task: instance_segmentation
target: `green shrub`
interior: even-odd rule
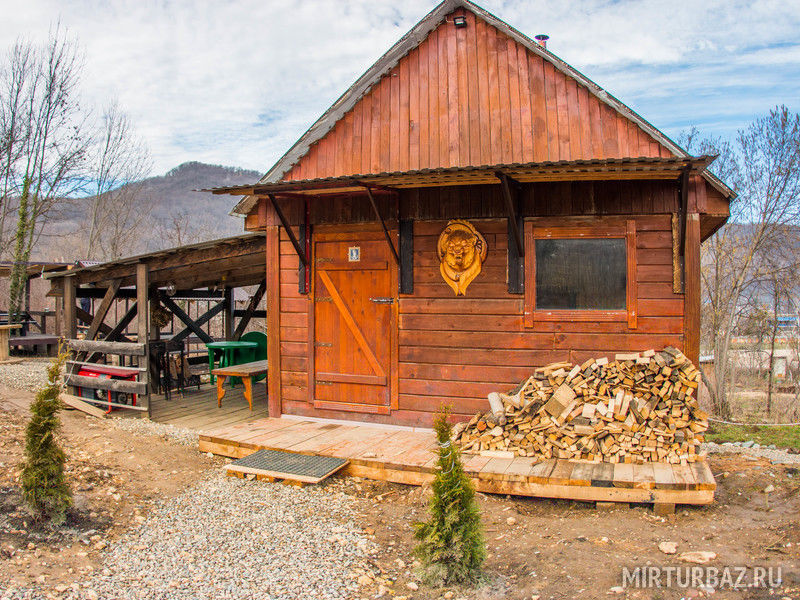
[[[474,487],[464,472],[459,452],[451,440],[451,428],[447,421],[450,408],[443,408],[437,416],[434,426],[439,448],[438,468],[432,488],[433,492],[428,522],[416,524],[416,537],[419,541],[415,553],[421,564],[418,573],[424,583],[438,586],[476,582],[480,577],[481,569],[486,553]]]
[[[38,392],[31,406],[31,418],[26,428],[25,449],[25,458],[21,479],[22,490],[24,499],[37,518],[48,520],[57,526],[65,521],[67,511],[72,505],[71,492],[65,478],[64,468],[66,457],[57,442],[56,435],[60,427],[58,412],[61,407],[59,398],[60,388],[60,370],[69,355],[61,346],[58,355],[48,367],[48,384]]]

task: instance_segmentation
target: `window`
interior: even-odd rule
[[[526,274],[525,324],[531,327],[535,321],[571,320],[576,321],[627,321],[630,328],[636,328],[636,264],[635,221],[605,221],[577,226],[542,227],[537,223],[526,223],[526,241],[527,255]]]

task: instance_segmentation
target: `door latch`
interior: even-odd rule
[[[395,300],[393,297],[373,297],[369,298],[369,300],[374,303],[381,304],[393,304]]]

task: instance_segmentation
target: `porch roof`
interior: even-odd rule
[[[135,285],[137,264],[144,263],[148,265],[150,285],[162,285],[173,284],[179,290],[191,290],[207,287],[226,287],[230,288],[257,285],[265,278],[265,238],[263,234],[256,233],[225,238],[137,255],[86,267],[43,274],[44,278],[51,281],[50,295],[61,295],[63,289],[62,282],[67,277],[74,278],[75,285],[107,285],[109,281],[119,280],[122,287]]]
[[[693,157],[650,157],[584,160],[455,167],[311,179],[260,183],[214,188],[202,190],[218,194],[246,195],[233,210],[233,214],[247,214],[254,208],[257,196],[273,194],[319,195],[363,191],[365,187],[395,189],[460,185],[500,184],[497,173],[501,172],[520,183],[556,181],[612,179],[631,180],[677,179],[685,169],[707,174],[706,168],[717,157],[711,156]],[[725,188],[726,195],[731,191]]]

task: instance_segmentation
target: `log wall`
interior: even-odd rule
[[[525,214],[539,224],[598,223],[632,219],[636,221],[638,327],[630,330],[625,322],[536,322],[531,329],[523,325],[523,296],[507,292],[507,228],[496,186],[453,189],[430,188],[404,192],[398,203],[384,197],[383,210],[400,210],[404,217],[414,217],[414,294],[399,297],[399,381],[398,410],[387,416],[314,410],[308,392],[309,353],[314,345],[308,325],[309,297],[298,292],[299,260],[285,230],[280,231],[280,383],[282,411],[287,413],[429,426],[432,415],[443,402],[453,404],[456,414],[468,415],[485,408],[487,392],[510,388],[531,373],[531,367],[562,359],[578,362],[592,356],[684,345],[684,296],[673,292],[673,250],[672,211],[677,210],[677,190],[673,182],[579,182],[528,186],[522,195]],[[455,297],[451,289],[442,281],[435,249],[438,236],[450,218],[469,218],[487,240],[489,251],[480,276],[470,285],[466,297]],[[312,207],[312,220],[317,224],[370,220],[358,203],[326,199],[323,206]],[[637,214],[630,214],[636,205],[642,210]]]

